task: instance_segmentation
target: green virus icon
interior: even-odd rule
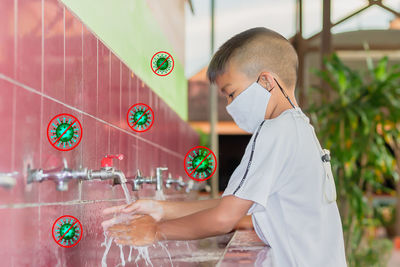
[[[161,51],[161,52],[156,53],[153,57],[151,61],[151,67],[154,73],[160,76],[165,76],[172,72],[172,71],[174,67],[174,61],[172,57],[169,53]]]
[[[60,114],[53,118],[49,123],[47,133],[49,141],[52,145],[54,147],[59,150],[66,151],[70,150],[76,147],[79,143],[81,139],[82,128],[79,121],[74,116],[67,114]]]
[[[199,147],[194,148],[186,155],[185,160],[185,170],[190,177],[196,180],[203,180],[207,179],[212,176],[215,171],[216,162],[215,155],[207,148],[199,146]]]
[[[57,219],[53,225],[53,237],[56,242],[61,246],[66,247],[71,247],[75,245],[80,241],[82,234],[82,227],[79,221],[73,216],[66,215]]]
[[[77,134],[75,134],[76,127],[74,124],[72,127],[68,127],[71,125],[68,123],[60,123],[55,130],[53,128],[52,132],[55,132],[56,136],[53,137],[57,137],[60,141],[65,143],[71,141],[75,136],[76,138]],[[76,142],[75,139],[74,141]]]
[[[148,123],[148,114],[146,114],[146,110],[138,110],[133,114],[133,118],[132,122],[138,125],[138,126],[142,126]]]
[[[72,222],[70,223],[68,223],[68,219],[66,219],[66,223],[65,223],[60,227],[59,232],[57,237],[62,237],[62,239],[67,241],[67,243],[68,245],[68,241],[72,239],[73,238],[77,239],[75,236],[76,230],[77,232],[76,228],[73,227]]]
[[[156,65],[158,69],[162,71],[168,69],[169,66],[170,68],[170,64],[169,60],[167,60],[168,58],[164,56],[160,56],[156,62]]]
[[[143,132],[147,130],[152,126],[153,122],[153,117],[154,117],[152,109],[147,105],[142,103],[139,103],[134,105],[128,110],[127,117],[128,125],[129,125],[131,129],[137,132]]]
[[[192,167],[196,168],[197,167],[196,171],[200,173],[205,172],[207,169],[209,172],[209,168],[211,159],[209,158],[205,158],[207,153],[205,150],[203,155],[201,155],[201,154],[194,157],[191,163]],[[200,149],[200,153],[202,152]]]

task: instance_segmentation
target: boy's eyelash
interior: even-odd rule
[[[232,93],[227,96],[232,97],[233,97],[234,93],[233,91]]]

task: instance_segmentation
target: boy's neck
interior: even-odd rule
[[[277,99],[271,99],[269,104],[268,105],[265,116],[265,119],[273,119],[279,116],[280,114],[289,109],[292,109],[293,107],[286,98],[283,95]],[[295,97],[290,95],[289,97],[295,107],[298,107]]]

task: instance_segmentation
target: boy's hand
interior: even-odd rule
[[[163,210],[162,206],[160,202],[155,200],[147,200],[143,199],[145,200],[138,200],[130,204],[117,206],[109,208],[103,210],[103,214],[125,213],[126,214],[138,214],[149,215],[155,219],[155,221],[160,221],[162,218],[164,213]]]
[[[156,240],[157,223],[153,217],[146,215],[134,215],[133,218],[125,222],[120,223],[109,226],[106,230],[109,236],[112,236],[115,240],[117,244],[128,245],[140,246],[144,246],[153,244]]]

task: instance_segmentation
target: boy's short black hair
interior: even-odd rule
[[[219,75],[223,74],[228,63],[233,60],[238,63],[241,70],[250,77],[254,77],[262,70],[267,70],[276,73],[288,87],[294,87],[297,81],[298,58],[295,50],[287,39],[275,31],[262,27],[258,27],[247,30],[236,35],[231,38],[222,45],[214,55],[209,65],[207,72],[207,76],[211,83],[214,83]]]

